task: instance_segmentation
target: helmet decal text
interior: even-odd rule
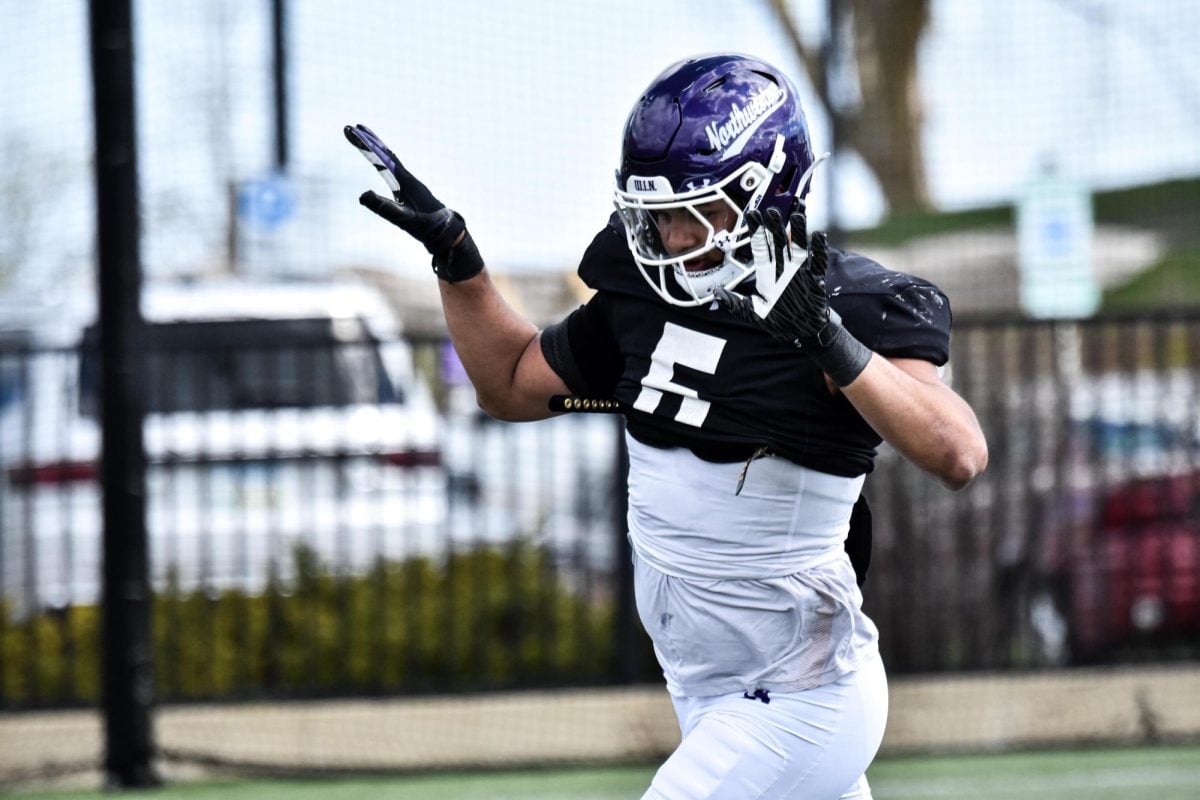
[[[723,150],[720,161],[739,155],[749,139],[775,109],[780,107],[786,99],[786,92],[777,85],[771,85],[748,99],[744,108],[733,104],[725,122],[719,125],[714,121],[709,123],[705,130],[713,150]]]
[[[667,178],[659,176],[630,176],[625,187],[626,191],[632,194],[647,195],[668,195],[672,193],[672,188],[670,182]]]

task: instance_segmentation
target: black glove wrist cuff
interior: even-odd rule
[[[439,254],[435,254],[432,261],[433,270],[439,279],[452,283],[464,281],[477,275],[484,269],[484,263],[469,231],[464,231],[463,239],[459,244],[446,250]]]
[[[853,336],[840,322],[836,315],[831,315],[829,321],[813,340],[804,343],[803,349],[809,353],[814,360],[838,387],[845,387],[854,381],[865,368],[873,352]]]

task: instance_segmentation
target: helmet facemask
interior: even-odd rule
[[[696,306],[713,301],[713,291],[720,286],[731,288],[753,274],[753,264],[746,249],[751,237],[745,213],[757,207],[771,184],[772,173],[769,167],[755,161],[748,161],[721,180],[698,188],[690,188],[690,181],[682,192],[675,192],[667,178],[634,176],[615,188],[614,201],[625,228],[629,247],[641,273],[657,294],[671,305]],[[703,242],[687,251],[673,254],[668,251],[659,232],[659,214],[678,209],[686,211],[706,232]],[[684,264],[714,250],[724,253],[724,259],[710,269],[688,271]],[[718,210],[727,207],[733,216],[730,228],[717,228],[710,219],[714,204]]]
[[[678,61],[653,80],[636,102],[626,122],[613,200],[625,227],[628,245],[640,273],[658,296],[674,306],[699,306],[712,302],[716,288],[732,288],[753,275],[747,212],[777,209],[786,219],[800,204],[813,160],[806,122],[793,85],[782,72],[757,59],[736,53],[715,53]],[[662,236],[655,215],[667,214],[666,223],[687,225]],[[678,250],[687,247],[689,252],[668,252],[665,243]]]
[[[651,177],[631,176],[626,187],[617,186],[614,193],[615,204],[625,228],[628,245],[641,274],[661,298],[672,305],[697,306],[713,302],[716,288],[731,289],[753,276],[756,267],[748,249],[751,235],[745,213],[760,206],[768,191],[794,195],[794,211],[803,208],[809,181],[817,165],[828,157],[828,152],[815,159],[798,179],[784,170],[783,139],[780,135],[770,164],[749,161],[717,183],[678,193],[672,191],[669,180],[661,176]],[[674,254],[668,252],[659,233],[656,213],[675,209],[685,209],[706,231],[705,242],[687,251]],[[734,215],[732,230],[716,228],[701,209],[717,203],[727,206]],[[724,254],[722,261],[709,269],[688,271],[684,264],[716,248]],[[773,179],[783,170],[782,181]]]

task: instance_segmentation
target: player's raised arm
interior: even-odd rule
[[[552,395],[567,393],[567,387],[546,362],[538,343],[539,330],[513,310],[495,288],[462,216],[446,207],[425,185],[408,171],[396,156],[366,125],[345,126],[344,136],[375,167],[393,194],[390,199],[369,190],[360,196],[360,203],[418,240],[431,253],[433,270],[439,279],[443,307],[452,342],[476,390],[478,403],[490,416],[513,421],[540,419],[550,416],[548,401]]]

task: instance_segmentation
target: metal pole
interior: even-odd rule
[[[141,322],[139,307],[140,271],[133,48],[130,0],[93,0],[89,3],[96,156],[96,188],[101,389],[103,520],[103,586],[102,595],[103,709],[105,724],[105,769],[109,785],[125,788],[159,784],[153,761],[152,707],[154,694],[147,540],[145,521],[145,460],[142,437],[142,409],[139,397],[141,366],[136,349]]]
[[[289,160],[289,149],[287,119],[288,115],[286,25],[285,0],[271,0],[272,20],[273,76],[274,107],[275,163],[275,170],[281,174],[286,172]]]
[[[832,244],[840,244],[840,219],[837,206],[839,201],[837,164],[839,160],[838,150],[844,138],[845,125],[840,104],[843,100],[843,91],[839,84],[844,74],[845,0],[827,0],[827,36],[823,46],[823,55],[825,82],[825,94],[828,99],[828,108],[830,131],[829,151],[831,156],[826,165],[824,178],[826,183],[828,210],[826,231]]]
[[[614,627],[616,647],[616,680],[621,683],[634,683],[639,679],[639,660],[637,655],[642,649],[641,629],[637,622],[634,587],[633,554],[627,531],[628,485],[628,456],[623,418],[614,428],[617,439],[617,456],[613,478],[613,498],[612,533],[615,538],[616,570],[616,601]]]

